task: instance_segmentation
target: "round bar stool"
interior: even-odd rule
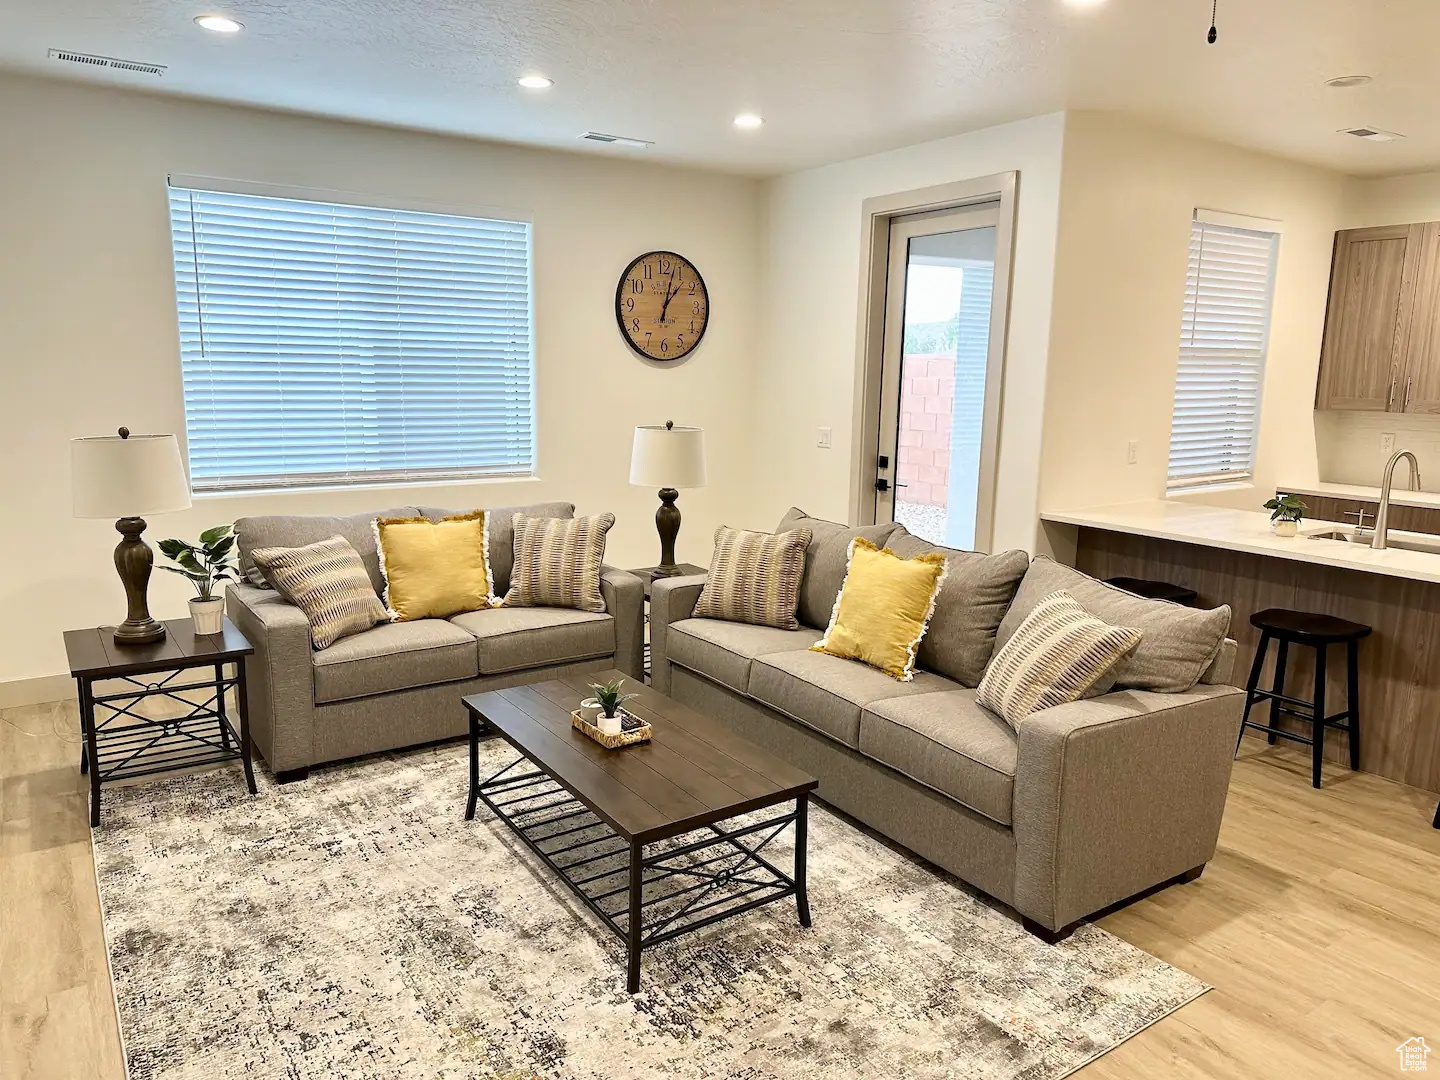
[[[1198,598],[1197,591],[1166,582],[1122,576],[1106,578],[1105,583],[1141,597],[1168,601],[1187,606],[1193,605]]]
[[[1358,770],[1360,758],[1360,719],[1358,673],[1358,642],[1373,632],[1370,626],[1322,614],[1269,608],[1251,616],[1250,623],[1262,631],[1247,685],[1240,739],[1247,727],[1266,732],[1268,744],[1274,745],[1277,737],[1312,746],[1312,786],[1321,788],[1324,735],[1327,727],[1347,732],[1351,770]],[[1314,648],[1316,657],[1313,701],[1286,695],[1284,687],[1289,648],[1292,644]],[[1347,646],[1347,710],[1327,716],[1326,709],[1327,647],[1342,643]],[[1271,689],[1260,689],[1259,684],[1270,641],[1279,643]],[[1312,738],[1279,729],[1281,713],[1311,722]],[[1270,703],[1268,726],[1248,720],[1252,706],[1267,699]]]

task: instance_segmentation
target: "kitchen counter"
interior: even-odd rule
[[[1374,502],[1378,503],[1381,491],[1379,487],[1374,487],[1320,482],[1298,485],[1277,485],[1278,490],[1298,495]],[[1440,509],[1440,492],[1407,490],[1402,486],[1408,482],[1408,465],[1402,464],[1396,467],[1395,484],[1392,490],[1392,505],[1404,505],[1430,509]]]
[[[1270,529],[1269,513],[1195,504],[1176,500],[1156,499],[1069,511],[1044,511],[1040,516],[1044,521],[1192,544],[1331,567],[1440,584],[1440,554],[1389,548],[1378,552],[1363,544],[1310,539],[1308,535],[1337,529],[1351,530],[1354,524],[1307,520],[1301,523],[1299,536],[1291,538],[1276,537]],[[1392,537],[1416,536],[1391,530]]]

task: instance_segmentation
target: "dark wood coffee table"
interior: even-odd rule
[[[588,683],[623,677],[621,671],[610,672],[472,695],[463,699],[470,716],[470,784],[466,820],[472,819],[481,800],[627,944],[629,993],[639,991],[641,950],[793,895],[801,926],[810,926],[805,866],[807,801],[818,780],[665,696],[628,679],[626,689],[640,695],[625,706],[653,726],[651,742],[609,751],[572,728],[570,711],[591,694]],[[516,760],[486,780],[479,777],[479,741],[488,728],[519,752]],[[786,874],[761,853],[775,838],[794,826],[794,876]]]

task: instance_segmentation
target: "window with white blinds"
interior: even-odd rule
[[[534,466],[530,237],[529,223],[172,186],[170,205],[191,484],[195,491],[259,490],[289,487],[530,475]]]
[[[1186,290],[1171,435],[1168,487],[1173,490],[1247,480],[1253,471],[1264,369],[1269,333],[1278,233],[1197,220],[1192,225]]]

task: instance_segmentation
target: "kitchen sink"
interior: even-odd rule
[[[1399,535],[1392,531],[1387,537],[1388,548],[1395,549],[1440,554],[1440,537],[1430,538],[1422,538],[1414,534]],[[1368,547],[1372,543],[1373,531],[1358,533],[1353,530],[1331,530],[1307,535],[1308,539],[1350,543]]]

